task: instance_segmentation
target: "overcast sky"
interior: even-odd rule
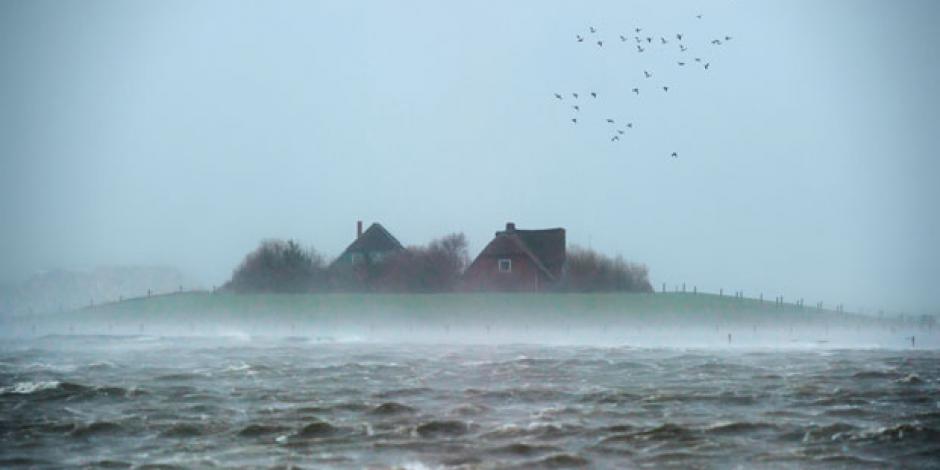
[[[936,1],[683,1],[527,2],[95,2],[4,1],[0,7],[0,279],[12,282],[44,269],[118,264],[173,265],[207,285],[222,283],[245,254],[265,238],[294,238],[332,257],[354,238],[355,220],[380,221],[405,244],[420,244],[451,231],[465,232],[474,256],[508,220],[523,228],[565,227],[569,241],[648,264],[654,285],[686,283],[708,290],[736,290],[873,308],[940,311],[940,230],[937,147],[940,130],[940,54],[936,35],[940,9]],[[633,27],[654,38],[643,54],[636,52]],[[634,124],[619,142],[610,142],[615,126]],[[674,34],[683,32],[688,51],[680,53]],[[582,111],[571,108],[579,91]],[[733,36],[718,47],[708,41]]]

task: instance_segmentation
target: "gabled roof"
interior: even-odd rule
[[[501,257],[521,254],[530,259],[534,266],[549,279],[555,280],[556,275],[549,270],[539,258],[538,256],[531,251],[521,237],[517,235],[497,232],[496,236],[484,249],[478,257]]]
[[[531,260],[533,266],[548,279],[554,281],[562,278],[566,256],[565,230],[560,228],[537,230],[517,230],[514,223],[507,223],[506,230],[496,232],[494,239],[490,241],[468,268],[467,272],[474,272],[482,258],[498,258],[515,255],[521,255]]]
[[[558,277],[561,273],[566,259],[566,251],[565,230],[560,228],[533,230],[517,230],[512,224],[507,230],[495,232],[496,237],[504,236],[516,240],[520,247],[526,252],[554,277]]]
[[[374,223],[347,247],[343,254],[349,253],[394,251],[403,250],[403,245],[379,223]]]

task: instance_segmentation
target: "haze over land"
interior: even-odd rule
[[[419,244],[454,230],[467,233],[472,257],[507,220],[526,228],[565,226],[569,241],[650,265],[652,285],[688,283],[704,290],[741,290],[875,310],[935,313],[940,305],[935,283],[940,277],[937,138],[940,73],[935,37],[940,8],[933,2],[653,2],[464,4],[306,3],[251,4],[222,2],[66,3],[38,1],[0,4],[0,217],[0,279],[15,282],[43,269],[120,265],[174,265],[206,286],[223,283],[242,257],[264,237],[296,238],[334,257],[353,239],[355,219],[383,222],[404,244]],[[551,94],[589,88],[606,95],[630,89],[633,56],[579,47],[574,38],[591,26],[613,43],[617,33],[639,25],[655,34],[730,35],[736,39],[713,56],[708,76],[673,80],[669,101],[648,102],[635,110],[649,122],[643,138],[618,145],[572,129]]]

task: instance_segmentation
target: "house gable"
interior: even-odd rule
[[[403,251],[404,248],[398,240],[379,223],[372,223],[368,229],[356,238],[332,264],[334,266],[341,264],[353,265],[362,262],[368,262],[372,263],[380,261],[389,255],[396,252]]]
[[[565,229],[529,230],[516,230],[514,224],[509,223],[504,231],[496,232],[494,239],[486,246],[468,268],[464,275],[464,290],[487,290],[536,291],[548,288],[562,279],[564,272],[565,256]]]

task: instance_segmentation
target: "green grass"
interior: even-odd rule
[[[533,314],[544,320],[605,322],[622,320],[665,324],[675,321],[701,320],[729,322],[741,321],[758,323],[778,320],[799,321],[838,320],[849,315],[788,304],[777,306],[770,302],[710,294],[674,293],[640,294],[609,293],[575,294],[366,294],[243,294],[221,293],[178,293],[100,305],[63,314],[71,319],[89,318],[122,320],[145,319],[175,320],[194,319],[224,319],[333,320],[363,318],[425,322],[446,319],[451,322],[478,320],[508,322],[524,317],[530,322]]]

